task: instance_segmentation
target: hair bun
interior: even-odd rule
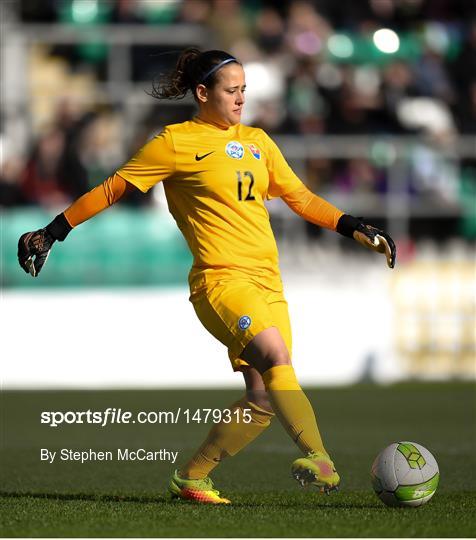
[[[157,84],[153,84],[152,96],[161,99],[180,99],[184,97],[189,89],[195,95],[196,87],[200,84],[204,84],[208,87],[212,87],[216,80],[215,75],[223,65],[232,62],[240,63],[239,61],[227,52],[218,50],[211,50],[202,52],[197,48],[191,47],[186,49],[179,55],[174,71],[162,78]]]

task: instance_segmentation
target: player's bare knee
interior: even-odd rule
[[[280,365],[291,365],[291,360],[290,355],[285,347],[279,347],[270,352],[269,357],[269,362],[272,368]]]
[[[278,329],[274,327],[270,327],[257,335],[244,349],[242,356],[247,362],[261,374],[275,366],[282,365],[290,365],[291,361],[290,356],[284,341],[281,336]]]
[[[291,359],[286,347],[282,344],[277,343],[273,343],[263,355],[261,360],[261,364],[265,371],[274,367],[282,365],[291,365]]]

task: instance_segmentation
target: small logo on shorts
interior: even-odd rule
[[[251,323],[251,318],[248,316],[245,315],[239,318],[238,325],[241,330],[245,330],[250,327]]]

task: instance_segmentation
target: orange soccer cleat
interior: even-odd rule
[[[219,491],[214,489],[212,480],[208,477],[201,479],[194,480],[192,479],[184,479],[179,476],[178,471],[175,471],[169,483],[168,490],[172,497],[196,502],[202,504],[228,504],[232,503],[228,499],[221,497]]]

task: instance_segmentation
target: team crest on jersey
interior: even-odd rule
[[[241,330],[245,330],[250,327],[251,323],[251,319],[249,316],[245,315],[239,318],[238,325]]]
[[[227,155],[235,159],[242,159],[244,152],[244,148],[242,144],[236,141],[230,141],[226,146],[225,150]]]
[[[248,147],[255,158],[259,160],[261,158],[261,154],[260,149],[256,146],[252,144],[249,144]]]

